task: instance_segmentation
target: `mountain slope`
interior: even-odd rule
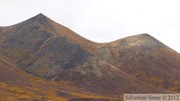
[[[40,79],[27,74],[18,68],[13,66],[10,64],[4,59],[3,60],[1,55],[0,62],[0,96],[0,100],[10,100],[17,101],[22,100],[20,101],[31,100],[40,100],[44,99],[55,100],[60,100],[65,101],[66,97],[65,99],[64,96],[61,96],[61,97],[55,94],[56,93],[55,90],[50,89],[49,87],[51,86],[52,88],[56,86],[52,83],[47,82]],[[58,90],[62,91],[62,89],[60,86],[57,90],[58,92]],[[46,82],[46,85],[42,85],[45,84]],[[48,90],[48,92],[45,91]]]
[[[35,101],[33,100],[44,101],[48,100],[53,101],[65,101],[69,100],[73,101],[73,99],[93,99],[98,101],[99,100],[103,99],[107,100],[114,99],[114,101],[118,101],[119,98],[107,97],[99,95],[95,93],[91,93],[84,90],[80,88],[76,88],[75,86],[71,85],[67,85],[68,82],[57,82],[45,80],[36,77],[28,74],[21,69],[20,69],[7,61],[6,62],[6,58],[2,56],[0,56],[0,100],[4,101],[8,100],[9,101]]]
[[[85,91],[90,91],[97,94],[109,96],[118,96],[128,92],[135,93],[139,93],[166,92],[166,91],[153,87],[120,70],[114,66],[107,63],[98,57],[93,54],[93,52],[96,48],[97,43],[92,42],[80,36],[67,28],[63,27],[63,26],[56,23],[45,16],[40,14],[28,20],[15,25],[3,28],[3,30],[0,34],[0,54],[8,60],[11,64],[15,64],[16,66],[21,68],[30,74],[43,78],[47,79],[51,81],[53,80],[59,82],[67,82],[74,85],[79,88],[84,88]]]
[[[104,44],[100,44],[95,54],[100,57],[107,62],[113,65],[129,74],[133,75],[141,80],[160,88],[162,88],[180,92],[180,63],[180,54],[168,47],[154,38],[147,34],[140,34],[142,35],[137,35],[124,38],[110,43]]]

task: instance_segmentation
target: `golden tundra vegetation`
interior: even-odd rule
[[[75,101],[122,101],[124,93],[180,93],[180,54],[170,48],[148,34],[142,34],[128,37],[107,43],[96,43],[82,37],[71,30],[55,22],[42,14],[38,14],[38,15],[15,25],[4,27],[0,27],[0,101]]]

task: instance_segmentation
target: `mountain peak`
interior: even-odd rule
[[[37,16],[46,16],[42,13],[38,13],[40,14],[37,14]]]
[[[35,16],[36,17],[41,18],[46,17],[44,14],[40,13]]]
[[[143,33],[141,34],[138,35],[147,36],[151,36],[147,33]]]
[[[151,49],[153,49],[159,47],[165,47],[165,45],[161,42],[155,38],[150,35],[146,33],[142,33],[144,34],[140,34],[127,37],[120,39],[111,43],[112,45],[124,47],[133,47],[135,46],[142,47],[148,50]]]
[[[134,36],[141,37],[145,37],[143,38],[147,37],[145,38],[151,38],[156,39],[154,37],[147,33],[141,33],[143,34],[136,35]]]
[[[134,39],[139,38],[155,38],[150,35],[151,34],[145,33],[141,33],[143,34],[139,34],[131,36],[129,36],[122,39],[131,38],[136,38]]]
[[[39,14],[31,18],[30,20],[35,21],[37,21],[42,24],[47,21],[48,17],[47,17],[41,13],[39,13]]]

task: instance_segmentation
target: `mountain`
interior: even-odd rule
[[[142,35],[137,35],[124,38],[110,43],[104,44],[99,45],[97,50],[96,50],[95,54],[100,57],[105,61],[113,65],[129,74],[130,74],[145,82],[154,86],[157,87],[180,92],[180,63],[180,54],[165,45],[156,39],[151,36],[147,34],[140,34]]]
[[[49,72],[49,74],[47,73],[50,68],[48,67],[52,67],[53,70],[56,71],[56,69],[61,69],[62,66],[68,68],[72,67],[78,63],[85,61],[91,54],[85,51],[84,47],[83,49],[79,44],[76,44],[74,40],[85,42],[85,39],[76,34],[70,30],[62,26],[57,24],[48,18],[41,14],[38,15],[26,21],[13,26],[8,27],[3,29],[3,31],[1,34],[1,43],[2,48],[0,52],[5,56],[11,60],[9,61],[11,61],[24,69],[29,72],[34,73],[34,75],[41,76],[49,79],[54,76],[53,71]],[[35,66],[36,70],[34,72],[33,70]],[[40,71],[42,70],[43,67],[44,71]],[[63,54],[58,54],[61,53],[64,52]],[[70,59],[74,60],[76,61],[70,61],[72,60]],[[66,63],[71,63],[72,64],[68,64]],[[86,43],[85,46],[87,46]]]
[[[141,68],[139,65],[143,66],[142,68],[150,68],[156,66],[157,70],[161,70],[165,73],[161,74],[157,77],[163,77],[169,67],[162,67],[160,63],[156,63],[150,62],[147,67],[144,59],[151,54],[147,53],[142,53],[140,46],[142,46],[143,50],[154,54],[152,50],[149,50],[153,47],[154,43],[152,43],[152,47],[145,45],[155,38],[150,38],[149,41],[143,38],[142,42],[137,41],[142,37],[149,36],[145,35],[137,36],[121,39],[111,43],[104,43],[102,44],[96,43],[82,37],[71,30],[55,22],[42,14],[38,14],[38,15],[25,21],[12,26],[4,27],[0,27],[0,58],[3,62],[1,64],[6,67],[1,67],[2,75],[3,78],[0,78],[0,82],[3,84],[12,85],[20,89],[19,82],[25,82],[21,85],[28,86],[30,84],[35,85],[31,88],[37,89],[39,92],[34,91],[33,94],[42,97],[43,94],[52,97],[52,96],[64,98],[65,100],[69,99],[76,100],[75,98],[79,98],[82,100],[81,98],[111,98],[109,99],[122,97],[124,93],[170,93],[171,91],[165,90],[158,86],[156,87],[149,85],[147,80],[136,78],[142,77],[141,72]],[[175,70],[169,71],[170,77],[166,79],[168,80],[171,78],[174,85],[174,79],[180,75],[178,74],[170,74],[179,70],[179,62],[176,60],[179,58],[179,54],[169,48],[168,48],[171,55],[166,55],[170,58],[174,58],[172,66],[177,65],[177,67],[171,67]],[[157,72],[147,69],[146,71],[142,71],[143,72],[151,73],[151,76],[156,76]],[[156,56],[152,57],[158,60],[165,58],[154,55]],[[32,81],[32,77],[38,79],[38,82]],[[71,88],[74,88],[76,92],[72,92]],[[161,46],[166,47],[161,43],[157,43]],[[177,54],[176,58],[170,56],[173,56]],[[67,93],[64,94],[64,88]],[[55,95],[51,96],[50,92]],[[137,60],[139,64],[135,64]],[[92,97],[88,97],[89,93]],[[140,73],[139,76],[135,73]],[[47,92],[44,92],[47,87]],[[158,51],[154,50],[154,52],[160,52]],[[165,77],[161,79],[165,80]],[[4,89],[7,91],[10,89]],[[78,89],[81,92],[77,92]],[[150,58],[148,57],[146,61]],[[146,76],[142,78],[147,78]],[[8,73],[4,73],[4,71]],[[72,97],[72,93],[74,94]]]

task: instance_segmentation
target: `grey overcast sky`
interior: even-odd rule
[[[137,34],[146,33],[151,35],[165,44],[177,51],[180,52],[180,40],[179,36],[180,32],[180,0],[0,0],[0,26],[7,26],[15,24],[21,22],[38,14],[42,13],[57,22],[71,29],[81,35],[93,41],[98,42],[108,42],[128,36]]]

